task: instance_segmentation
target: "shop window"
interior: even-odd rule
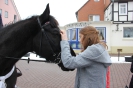
[[[79,33],[81,29],[82,28],[78,28],[78,42],[80,40]]]
[[[76,43],[72,43],[71,46],[72,48],[76,48]]]
[[[105,27],[97,27],[95,28],[99,31],[99,35],[100,39],[101,40],[105,41],[105,37],[106,33]]]
[[[70,29],[68,29],[67,32],[67,37],[69,41],[70,39]]]
[[[71,40],[76,40],[76,29],[71,29]]]
[[[81,48],[81,44],[79,42],[78,47],[80,50]]]
[[[17,15],[14,15],[14,22],[18,21],[17,20]]]

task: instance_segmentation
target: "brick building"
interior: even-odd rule
[[[104,21],[104,11],[110,3],[110,0],[88,0],[76,13],[77,20],[78,22],[85,21]]]

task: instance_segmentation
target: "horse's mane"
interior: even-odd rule
[[[12,22],[7,25],[8,26],[3,27],[0,31],[0,37],[1,37],[6,34],[7,34],[12,31],[16,31],[20,29],[21,28],[22,29],[23,28],[25,30],[31,28],[30,27],[28,24],[30,21],[30,24],[33,28],[34,22],[32,24],[31,21],[37,20],[37,17],[39,16],[32,16],[32,17],[24,19],[25,20],[20,20],[17,22],[16,23]],[[54,17],[50,15],[49,18],[49,20],[47,21],[49,21],[51,26],[54,27],[58,27],[59,23],[58,22]],[[28,25],[28,28],[26,26]],[[12,29],[12,30],[11,31],[11,29]]]
[[[16,25],[21,24],[22,25],[25,24],[24,21],[33,20],[33,19],[36,19],[36,17],[38,17],[38,16],[33,16],[25,19],[23,20],[20,20],[16,22],[13,21],[8,23],[8,24],[6,24],[6,26],[3,27],[4,29],[5,27],[10,27],[13,26],[13,24],[16,24]],[[55,27],[59,25],[58,21],[55,19],[56,18],[50,15],[49,17],[49,21],[50,21],[51,25]],[[22,24],[23,23],[23,24]]]

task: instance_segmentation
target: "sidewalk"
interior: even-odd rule
[[[23,75],[22,76],[18,78],[17,85],[18,86],[21,88],[74,88],[74,83],[75,79],[76,69],[75,71],[65,72],[60,69],[56,64],[47,63],[43,62],[39,62],[31,61],[28,65],[27,61],[21,60],[15,65],[21,70]],[[113,63],[110,67],[110,88],[125,88],[125,86],[127,82],[128,76],[130,69],[130,67],[131,63]],[[131,73],[130,76],[128,83],[128,85],[131,77]]]
[[[131,63],[113,63],[110,68],[110,88],[125,88],[126,84],[129,85],[129,84],[131,77],[132,73],[130,73],[130,67]]]

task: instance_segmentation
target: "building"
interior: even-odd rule
[[[116,53],[117,51],[121,51],[121,53],[133,53],[133,49],[132,51],[133,45],[133,5],[132,7],[133,3],[133,0],[111,0],[110,4],[109,5],[105,10],[105,15],[104,13],[105,19],[103,20],[108,21],[112,21],[111,28],[111,34],[110,39],[111,37],[111,52]]]
[[[108,4],[107,2],[105,6],[105,0],[88,0],[76,13],[76,17],[78,22],[85,21],[104,21],[104,10],[107,6]]]
[[[98,29],[100,33],[99,35],[101,36],[101,40],[106,42],[108,46],[108,52],[111,54],[116,54],[120,53],[129,54],[129,53],[133,54],[133,5],[133,0],[88,0],[76,13],[76,15],[78,22],[65,25],[66,30],[67,30],[69,42],[73,49],[75,49],[76,52],[79,52],[81,45],[80,47],[79,40],[79,30],[83,27],[87,25],[90,25],[96,27],[96,29]],[[98,7],[103,9],[101,11],[97,11],[98,9]],[[92,9],[86,9],[92,7],[93,8],[93,11],[88,11]],[[97,7],[98,3],[103,6],[98,6]],[[93,19],[90,18],[91,15]],[[100,17],[97,17],[98,16]]]
[[[132,24],[133,22],[133,5],[132,7],[133,3],[133,0],[112,0],[108,7],[105,9],[105,16],[104,14],[105,18],[105,21],[113,21],[113,24]]]
[[[14,0],[0,0],[0,13],[2,18],[3,24],[4,25],[14,22],[15,22],[21,19],[18,11],[15,5]]]

